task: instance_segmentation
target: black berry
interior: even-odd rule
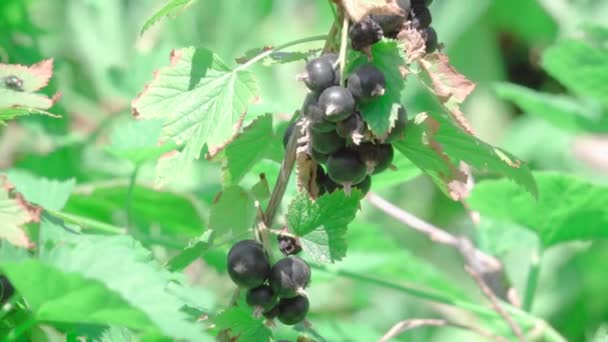
[[[279,313],[279,309],[278,304],[271,309],[267,311],[263,312],[263,316],[268,319],[273,319],[277,317]]]
[[[302,251],[302,248],[299,241],[296,237],[289,235],[283,234],[279,234],[277,237],[279,248],[282,253],[287,256],[290,255],[294,255]]]
[[[345,88],[338,86],[334,86],[323,91],[319,98],[319,105],[326,120],[333,122],[337,122],[345,119],[353,113],[355,109],[355,101],[353,95]]]
[[[371,190],[372,178],[372,177],[368,175],[363,181],[359,183],[352,186],[352,187],[361,191],[364,196]]]
[[[325,117],[322,110],[317,102],[317,97],[314,93],[309,93],[306,98],[304,105],[302,109],[303,114],[310,122],[310,127],[313,131],[326,133],[335,130],[335,123],[330,122],[325,120]]]
[[[23,80],[18,77],[14,75],[9,75],[4,78],[4,83],[6,87],[7,88],[15,91],[19,91],[22,92],[23,90]]]
[[[311,152],[311,156],[314,161],[320,164],[324,164],[327,162],[328,156],[328,155],[317,151],[313,148]]]
[[[298,296],[293,298],[285,298],[280,301],[278,305],[278,318],[283,324],[288,325],[294,325],[304,320],[309,310],[310,305],[307,297],[303,296]]]
[[[322,56],[310,61],[306,66],[306,76],[303,78],[305,83],[309,89],[316,92],[320,92],[334,85],[338,84],[340,78],[337,76],[335,61],[337,61],[337,55],[334,61],[333,54],[328,56]]]
[[[342,121],[337,123],[336,128],[336,133],[341,137],[345,139],[349,142],[353,142],[354,136],[358,134],[362,139],[366,131],[367,128],[365,123],[357,112],[346,119]]]
[[[365,48],[374,44],[382,39],[383,35],[383,30],[381,26],[370,16],[366,16],[360,21],[351,26],[349,33],[349,37],[351,41],[351,45],[354,50],[361,50]]]
[[[252,289],[247,290],[246,300],[247,304],[252,307],[264,309],[262,310],[266,311],[272,309],[273,306],[276,305],[277,299],[272,288],[268,285],[262,285]]]
[[[345,146],[345,141],[334,131],[329,132],[325,133],[319,132],[313,130],[311,133],[312,137],[312,147],[314,150],[323,154],[330,154],[335,152],[339,150]]]
[[[14,293],[14,288],[6,276],[2,275],[0,275],[0,305],[8,300],[9,300]]]
[[[411,18],[414,25],[416,27],[419,29],[424,29],[430,26],[432,22],[432,16],[430,11],[424,3],[420,4],[416,4],[412,3],[412,7],[413,17]]]
[[[395,122],[393,127],[384,142],[390,142],[399,140],[403,140],[405,130],[407,125],[407,113],[404,107],[399,107],[398,116]]]
[[[327,171],[328,175],[334,182],[345,185],[350,183],[350,185],[360,183],[367,176],[367,169],[364,163],[361,161],[357,152],[351,149],[343,149],[329,156],[327,163]]]
[[[289,256],[278,261],[272,268],[270,273],[269,282],[276,294],[277,294],[282,298],[292,298],[302,293],[307,286],[310,280],[311,272],[310,268],[307,263],[298,257],[294,256]]]
[[[252,240],[243,240],[234,245],[229,252],[227,260],[229,274],[234,283],[243,288],[254,288],[263,284],[270,274],[270,266],[268,258],[264,251],[262,244]]]
[[[384,95],[386,84],[386,80],[384,74],[372,64],[365,64],[354,71],[349,77],[347,81],[347,88],[358,101],[368,101],[376,97]]]
[[[366,165],[368,173],[373,174],[378,174],[389,168],[393,160],[394,154],[393,148],[391,144],[380,144],[364,143],[357,147],[356,149],[362,162]]]
[[[437,33],[434,29],[433,27],[429,27],[423,31],[423,37],[425,40],[425,44],[426,52],[428,53],[432,53],[436,51],[438,46],[438,37]]]

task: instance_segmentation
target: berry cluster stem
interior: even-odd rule
[[[345,70],[348,42],[349,19],[347,14],[342,9],[342,21],[341,40],[340,51],[339,55],[340,77],[340,83],[343,87],[345,84]]]

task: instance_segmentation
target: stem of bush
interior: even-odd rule
[[[245,70],[255,64],[261,61],[276,52],[296,45],[317,41],[327,40],[328,35],[318,35],[288,42],[267,50],[259,54],[240,66],[235,69],[234,72]]]
[[[540,275],[542,255],[543,251],[539,247],[539,249],[533,251],[531,258],[531,264],[526,283],[526,289],[524,295],[523,309],[528,312],[530,312],[532,308],[535,295],[538,283],[539,275]]]

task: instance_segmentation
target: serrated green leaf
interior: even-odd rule
[[[400,104],[402,93],[405,87],[405,81],[403,78],[399,67],[405,64],[405,60],[403,55],[402,50],[397,42],[392,40],[384,40],[373,45],[371,49],[373,60],[373,64],[385,75],[386,83],[386,87],[384,95],[369,102],[359,104],[360,111],[364,119],[373,133],[377,136],[382,137],[389,131],[397,117],[397,114]],[[349,73],[355,70],[359,66],[363,64],[369,63],[367,56],[360,54],[358,58],[349,64]]]
[[[346,255],[346,245],[345,236],[348,224],[354,219],[359,206],[359,202],[362,195],[360,191],[354,190],[349,196],[343,191],[337,191],[322,196],[315,201],[311,200],[307,194],[301,193],[290,203],[287,215],[288,226],[294,234],[303,238],[303,247],[316,262],[324,262],[340,260]]]
[[[374,175],[372,181],[372,186],[375,191],[392,188],[401,184],[403,184],[422,174],[422,171],[418,167],[402,154],[396,152],[392,164],[397,169],[395,170],[390,169],[380,174]]]
[[[0,239],[3,239],[16,246],[24,248],[32,247],[33,245],[29,238],[21,227],[23,225],[34,220],[33,214],[27,210],[24,204],[20,200],[13,197],[7,188],[8,188],[6,177],[4,175],[0,175]]]
[[[47,85],[53,73],[53,60],[49,59],[30,66],[0,63],[0,108],[17,107],[27,107],[45,110],[53,106],[54,100],[43,94],[34,93]],[[6,83],[6,78],[12,76],[17,77],[21,82],[21,89],[16,89],[8,87]],[[18,113],[23,115],[23,112]]]
[[[130,161],[137,166],[149,161],[157,160],[161,156],[169,151],[174,150],[176,146],[171,142],[166,143],[159,146],[159,140],[163,123],[162,120],[142,120],[138,121],[130,121],[115,128],[110,135],[111,144],[105,149],[111,154],[117,157]]]
[[[263,320],[253,318],[252,312],[242,307],[231,307],[218,315],[214,321],[218,328],[222,330],[225,329],[230,329],[230,336],[237,337],[239,341],[257,341],[261,342],[270,341],[272,333],[268,327],[263,322]]]
[[[217,55],[206,49],[187,48],[173,51],[170,66],[158,70],[154,79],[133,103],[134,116],[146,119],[163,119],[163,126],[160,139],[167,142],[171,141],[180,146],[184,145],[182,150],[158,160],[156,181],[157,185],[164,184],[179,176],[184,168],[200,156],[201,151],[206,144],[211,157],[219,151],[238,133],[248,105],[258,94],[258,86],[250,71],[236,69],[232,71]]]
[[[549,247],[564,242],[576,240],[588,240],[604,238],[608,238],[608,188],[594,184],[576,177],[557,173],[535,173],[539,189],[539,198],[536,200],[511,183],[503,181],[488,181],[477,184],[469,200],[471,207],[483,215],[493,219],[515,223],[536,233],[545,247]]]
[[[520,107],[528,114],[538,117],[558,127],[568,131],[577,133],[584,132],[604,132],[608,131],[608,119],[602,117],[601,109],[592,107],[584,104],[580,101],[565,95],[556,95],[538,92],[531,89],[513,84],[500,84],[496,86],[496,91],[501,98],[512,101]]]
[[[162,19],[162,18],[180,10],[182,10],[193,2],[193,0],[168,0],[166,4],[154,13],[150,18],[146,20],[140,32],[140,35],[146,31],[157,22]]]
[[[225,189],[219,194],[211,208],[209,223],[209,227],[215,231],[219,236],[230,232],[234,235],[241,233],[252,227],[256,214],[256,210],[253,196],[246,190],[238,186],[232,186]]]
[[[605,105],[608,104],[608,66],[608,51],[598,49],[582,41],[567,40],[554,45],[546,50],[542,60],[542,67],[552,76],[568,88],[577,94],[583,97],[591,97]]]
[[[264,158],[269,147],[275,138],[272,125],[272,115],[268,114],[258,118],[247,127],[243,131],[236,139],[227,146],[224,152],[225,159],[223,171],[224,184],[229,185],[233,185],[238,184],[249,170],[259,161]]]
[[[482,172],[498,173],[512,180],[534,195],[537,195],[537,188],[533,177],[527,165],[502,149],[492,146],[471,135],[464,132],[449,120],[441,116],[432,114],[422,113],[409,122],[406,131],[404,140],[393,143],[394,147],[402,153],[432,178],[438,185],[442,191],[455,199],[460,197],[451,190],[452,182],[461,182],[465,180],[458,167],[461,161]]]
[[[51,180],[41,177],[37,177],[26,171],[12,169],[6,173],[11,184],[15,186],[17,192],[21,193],[25,198],[29,202],[50,210],[61,210],[65,205],[69,198],[76,183],[74,179],[65,181]]]
[[[50,113],[39,109],[29,107],[17,106],[18,107],[4,108],[0,108],[0,125],[4,125],[6,121],[14,119],[18,117],[24,116],[35,115],[42,115],[51,117],[55,118],[59,118],[59,116]]]

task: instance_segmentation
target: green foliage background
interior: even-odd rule
[[[170,50],[194,45],[210,49],[231,66],[250,49],[327,33],[334,19],[327,0],[196,1],[184,10],[179,7],[140,35],[144,22],[166,2],[147,0],[0,0],[0,63],[31,65],[47,58],[55,58],[55,72],[46,94],[62,93],[62,99],[49,111],[62,117],[27,116],[0,127],[0,167],[28,200],[47,208],[41,227],[29,225],[26,230],[40,241],[79,245],[63,253],[41,242],[38,259],[22,263],[23,253],[4,243],[0,249],[0,266],[31,305],[31,311],[0,315],[0,336],[37,317],[27,336],[34,342],[85,336],[98,341],[161,340],[166,337],[196,340],[205,338],[190,319],[201,313],[215,314],[229,302],[233,290],[225,269],[225,254],[235,236],[226,234],[209,241],[208,228],[228,230],[242,238],[256,213],[245,194],[265,201],[267,194],[257,175],[263,171],[272,186],[282,157],[279,140],[286,122],[302,102],[307,89],[295,76],[303,70],[303,62],[251,67],[259,86],[259,101],[248,108],[250,117],[272,112],[256,121],[256,127],[274,125],[277,136],[256,138],[254,127],[241,145],[256,144],[246,160],[230,161],[231,149],[226,150],[227,167],[201,158],[161,190],[155,190],[155,158],[167,151],[155,144],[161,130],[153,120],[139,126],[131,122],[130,104],[156,70],[168,64]],[[513,183],[485,173],[476,174],[477,186],[468,204],[482,216],[481,224],[475,228],[462,204],[448,199],[433,181],[401,156],[395,162],[401,171],[374,179],[373,190],[410,212],[453,233],[468,235],[484,250],[501,258],[514,287],[525,296],[530,269],[540,271],[531,314],[547,321],[569,341],[600,341],[608,323],[608,280],[606,272],[608,225],[608,26],[608,2],[600,0],[435,0],[432,7],[434,25],[455,67],[478,85],[463,108],[482,140],[507,151],[530,164],[541,194],[538,202]],[[321,260],[341,259],[348,244],[347,256],[334,265],[314,267],[310,295],[312,307],[310,317],[315,332],[328,341],[375,341],[399,320],[445,316],[468,320],[464,315],[425,302],[407,292],[360,278],[366,276],[413,288],[421,288],[485,308],[488,304],[464,271],[462,261],[455,251],[431,242],[363,201],[361,210],[345,232],[343,222],[331,222],[339,228],[338,236],[319,236],[321,223],[310,221],[303,229],[308,247],[337,244],[331,255],[317,255]],[[418,328],[398,337],[397,341],[474,341],[480,338],[468,332],[449,328]],[[403,100],[410,114],[441,111],[436,101],[411,77]],[[218,315],[218,328],[238,325],[245,336],[265,336],[269,332],[238,310]],[[107,234],[131,223],[130,237],[104,236],[76,241],[61,229],[57,217],[75,231],[91,226]],[[316,210],[303,198],[296,198],[291,216],[282,222],[295,222],[297,211]],[[506,337],[510,333],[500,319],[479,320]],[[295,340],[299,332],[280,325],[274,337]],[[52,292],[39,293],[38,281],[59,284]],[[293,177],[282,210],[296,197]],[[135,292],[125,279],[138,283],[150,293]],[[321,47],[318,41],[298,47],[301,51]],[[131,189],[127,186],[136,169],[138,185]],[[176,286],[168,293],[158,288],[169,281]],[[543,258],[538,268],[530,263],[540,253]],[[131,198],[131,216],[125,212],[126,198]],[[213,204],[224,183],[226,187],[217,205]],[[163,309],[175,311],[175,315],[165,315]],[[226,219],[238,207],[239,214]]]

